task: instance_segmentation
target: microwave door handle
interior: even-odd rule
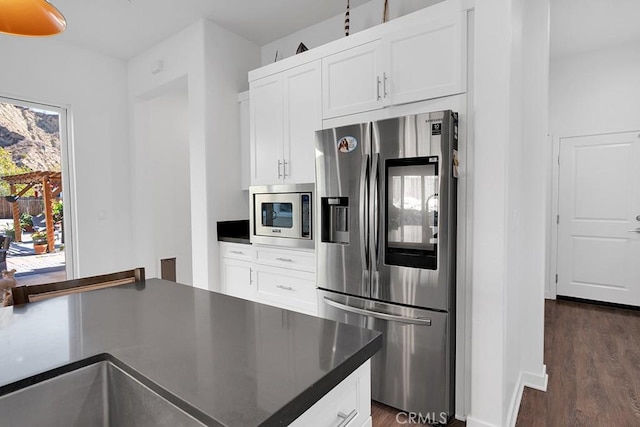
[[[343,311],[383,320],[391,321],[408,324],[431,326],[432,320],[426,317],[408,317],[379,312],[350,306],[337,302],[326,297],[324,297],[324,303],[328,305]]]
[[[366,204],[369,197],[369,193],[367,184],[368,180],[369,164],[370,156],[365,154],[362,164],[360,176],[360,192],[359,215],[359,230],[360,240],[361,258],[364,270],[369,270],[369,262],[368,233],[368,221],[366,221],[367,212],[367,208]]]

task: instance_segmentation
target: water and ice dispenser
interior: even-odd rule
[[[349,197],[321,197],[321,241],[329,243],[349,244]]]

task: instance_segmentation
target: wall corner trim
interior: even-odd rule
[[[546,365],[542,365],[541,373],[537,374],[535,373],[525,372],[521,372],[524,385],[525,386],[541,391],[546,392],[548,383],[548,373],[547,375]]]
[[[541,373],[537,374],[521,371],[519,375],[517,384],[512,397],[507,419],[508,421],[508,426],[515,427],[518,415],[525,386],[546,392],[548,383],[548,375],[546,371],[546,365],[542,365]]]

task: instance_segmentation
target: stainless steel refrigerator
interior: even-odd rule
[[[457,112],[442,111],[320,131],[316,135],[316,222],[317,280],[319,291],[319,313],[327,318],[383,332],[383,349],[372,359],[372,399],[396,408],[431,416],[436,423],[454,414],[456,197],[457,159]]]

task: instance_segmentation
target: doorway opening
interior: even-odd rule
[[[71,222],[66,217],[69,193],[63,185],[66,165],[64,161],[66,130],[66,110],[58,107],[0,97],[0,243],[0,269],[5,277],[14,277],[18,285],[29,285],[59,281],[67,279],[67,266],[70,260],[68,246],[71,241],[69,226]]]

